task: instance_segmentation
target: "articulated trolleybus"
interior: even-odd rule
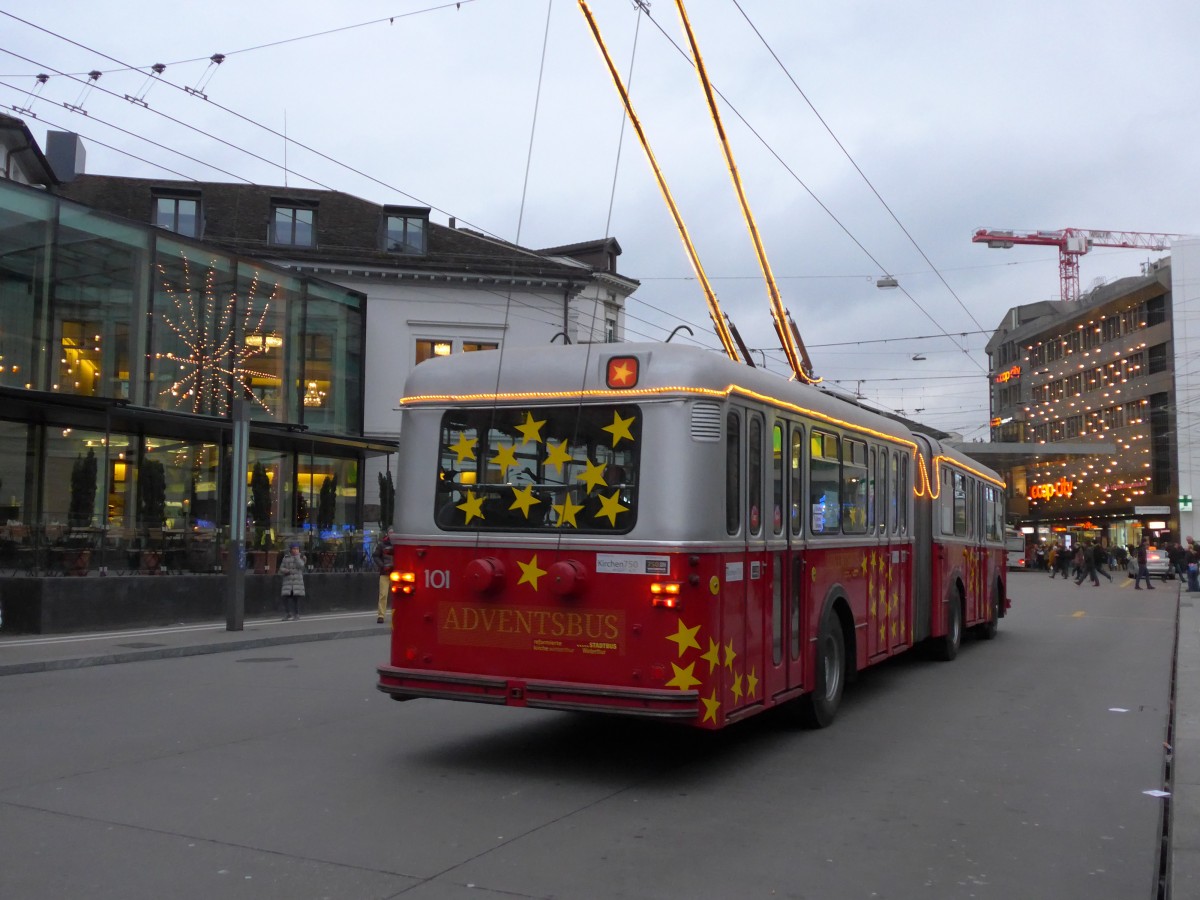
[[[991,638],[1007,608],[1003,484],[995,474],[939,442],[830,394],[704,351],[665,344],[603,344],[470,353],[424,361],[410,375],[403,400],[390,664],[378,666],[378,688],[398,700],[427,697],[559,710],[583,710],[672,719],[713,730],[789,702],[809,726],[830,724],[852,674],[926,641],[941,659],[954,659],[966,628]]]

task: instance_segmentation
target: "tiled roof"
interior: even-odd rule
[[[56,189],[63,197],[143,223],[152,222],[155,195],[172,192],[182,195],[197,193],[202,197],[203,240],[251,256],[286,259],[300,265],[385,267],[405,270],[583,280],[591,271],[476,232],[428,223],[426,253],[417,255],[382,250],[382,225],[385,207],[341,192],[301,188],[228,183],[160,180],[84,174]],[[274,202],[289,201],[316,204],[316,247],[272,244],[267,241]]]

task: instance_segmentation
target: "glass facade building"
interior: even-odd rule
[[[37,548],[75,544],[95,551],[90,565],[133,565],[140,551],[174,552],[170,568],[211,571],[222,534],[230,522],[231,410],[239,397],[251,426],[247,480],[261,470],[266,476],[249,486],[248,533],[259,542],[361,529],[363,499],[358,478],[366,456],[394,449],[363,439],[364,294],[223,251],[165,230],[118,218],[20,184],[0,180],[0,569],[43,569]]]

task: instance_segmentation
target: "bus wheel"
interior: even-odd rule
[[[829,610],[822,623],[817,644],[816,683],[812,692],[799,698],[800,721],[803,726],[809,728],[822,728],[832,724],[841,702],[845,684],[846,653],[842,626],[839,618],[833,610]]]
[[[936,659],[943,661],[950,661],[956,658],[962,639],[962,606],[960,597],[957,597],[949,603],[947,613],[948,618],[947,627],[947,632],[944,636],[935,639],[932,648],[933,654]]]
[[[994,639],[997,634],[1000,610],[999,594],[993,591],[989,609],[989,620],[978,628],[978,632],[979,636],[986,640]]]

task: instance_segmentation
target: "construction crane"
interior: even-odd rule
[[[1137,248],[1159,251],[1168,249],[1171,240],[1182,239],[1185,235],[1159,233],[1147,233],[1069,228],[1058,230],[1026,231],[1000,230],[981,228],[975,231],[971,242],[985,243],[992,249],[1008,249],[1018,244],[1029,245],[1055,246],[1059,248],[1060,290],[1062,300],[1078,300],[1080,292],[1079,285],[1080,257],[1088,252],[1092,247]]]

